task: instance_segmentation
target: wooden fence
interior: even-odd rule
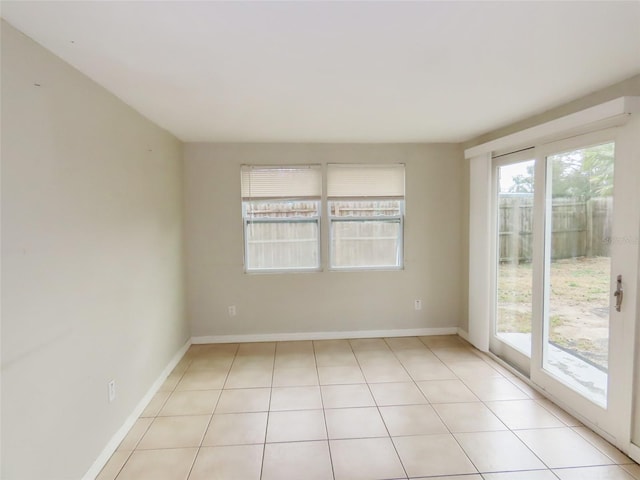
[[[552,224],[552,235],[551,239],[552,259],[559,259],[586,256],[609,256],[613,200],[612,196],[587,200],[572,198],[555,198],[551,206]],[[499,257],[501,263],[525,263],[531,261],[532,251],[533,209],[533,196],[529,194],[500,194],[499,201],[498,230],[499,234]]]

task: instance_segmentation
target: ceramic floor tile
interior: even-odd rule
[[[506,372],[505,376],[508,380],[525,393],[532,399],[542,399],[545,397],[537,391],[532,387],[519,378],[515,376],[510,372]]]
[[[460,348],[467,347],[470,345],[457,335],[453,334],[454,335],[445,335],[423,336],[418,337],[420,341],[430,348]]]
[[[640,465],[639,465],[635,463],[633,464],[627,464],[621,465],[621,468],[633,476],[635,480],[640,480]]]
[[[477,471],[453,437],[449,434],[442,434],[438,435],[424,435],[405,437],[394,437],[393,441],[396,447],[402,463],[410,477],[445,475],[454,475],[476,473]]]
[[[489,472],[545,469],[547,468],[511,431],[502,431],[498,432],[483,432],[454,434],[457,440],[476,467],[481,473]]]
[[[226,357],[234,357],[239,347],[239,343],[226,343],[224,344],[195,344],[190,347],[189,352],[195,354],[196,356],[213,357],[217,357],[221,356]]]
[[[157,392],[152,398],[142,413],[140,417],[153,417],[157,415],[168,398],[171,394],[171,392]]]
[[[301,367],[316,368],[316,361],[315,356],[313,352],[309,353],[295,353],[276,355],[275,362],[275,368],[299,368]]]
[[[273,387],[304,386],[314,386],[319,384],[318,377],[318,373],[315,367],[276,368],[273,375]]]
[[[508,401],[487,402],[487,405],[511,430],[524,429],[563,427],[566,426],[558,418],[533,400],[512,400]]]
[[[365,383],[365,379],[359,366],[329,366],[327,367],[318,367],[318,373],[321,385],[329,385],[350,384]]]
[[[369,366],[365,365],[361,365],[364,377],[368,383],[400,382],[409,382],[413,380],[399,362],[396,363]]]
[[[243,356],[238,356],[234,359],[233,364],[233,368],[240,369],[273,368],[274,364],[274,355],[245,355]]]
[[[432,406],[428,405],[410,405],[408,406],[398,406],[380,407],[380,412],[391,436],[431,434],[448,433],[447,429],[434,410]]]
[[[334,339],[332,340],[316,340],[312,342],[313,344],[315,354],[322,353],[352,353],[352,349],[349,340],[343,339]]]
[[[305,340],[303,341],[285,341],[277,342],[276,349],[276,358],[281,355],[294,354],[314,354],[314,350],[313,341],[309,340]]]
[[[221,394],[216,408],[215,413],[238,413],[251,412],[268,411],[270,399],[271,389],[267,388],[258,388],[254,389],[223,390]]]
[[[551,470],[535,470],[531,471],[508,472],[485,474],[483,476],[484,480],[558,480],[558,478]]]
[[[576,419],[571,415],[547,399],[535,399],[535,401],[548,410],[557,417],[565,424],[569,426],[583,426],[581,422]]]
[[[385,479],[406,478],[405,472],[390,438],[372,438],[370,439],[331,440],[330,445],[335,477],[335,480],[372,480]]]
[[[428,403],[426,399],[414,382],[403,382],[401,383],[387,383],[371,384],[370,387],[371,392],[377,405],[381,406],[396,405],[401,405],[424,404]]]
[[[579,468],[557,469],[553,472],[562,480],[633,480],[635,478],[618,466],[612,466],[583,467]]]
[[[460,379],[473,379],[489,377],[502,377],[501,373],[500,373],[485,362],[479,359],[471,362],[470,361],[454,362],[449,363],[448,366]]]
[[[615,463],[609,458],[575,432],[569,428],[554,428],[552,429],[518,430],[514,433],[550,468],[577,467],[603,465]]]
[[[198,447],[201,443],[211,417],[207,415],[192,416],[156,417],[136,447],[138,449],[152,449]]]
[[[349,342],[354,352],[375,351],[380,351],[384,352],[390,350],[384,339],[380,338],[366,338],[362,339],[350,339]]]
[[[573,427],[572,429],[594,446],[613,460],[616,464],[631,464],[635,463],[621,451],[591,430],[586,427]]]
[[[429,347],[440,360],[447,364],[453,362],[474,361],[479,359],[480,357],[473,352],[470,348],[462,347]]]
[[[212,358],[208,357],[204,357],[200,358],[194,358],[185,372],[185,374],[191,374],[200,371],[209,371],[213,370],[227,372],[231,366],[234,360],[233,358],[220,358],[216,357]]]
[[[394,354],[400,363],[404,365],[412,363],[426,363],[437,364],[442,363],[432,352],[425,347],[421,350],[417,349],[411,349],[394,351]]]
[[[243,413],[217,414],[213,415],[209,426],[202,443],[205,446],[220,446],[264,443],[265,439],[267,423],[267,412],[255,412],[251,413]]]
[[[255,342],[253,343],[241,343],[236,353],[236,358],[241,357],[263,357],[267,358],[270,356],[274,356],[276,351],[276,342]]]
[[[135,449],[137,444],[146,432],[151,424],[154,418],[139,418],[134,424],[129,431],[116,450],[131,450]]]
[[[322,397],[325,409],[332,408],[365,407],[370,406],[375,406],[374,400],[366,384],[358,384],[356,385],[330,385],[321,387]]]
[[[440,380],[454,380],[458,378],[446,365],[438,360],[437,362],[408,362],[403,364],[406,370],[414,381],[419,382],[419,381]]]
[[[325,425],[324,414],[323,410],[302,410],[300,411],[293,411],[271,412],[269,415],[266,441],[269,443],[280,442],[323,440],[327,439],[327,431]]]
[[[190,475],[188,480],[260,480],[264,445],[241,445],[236,446],[204,447],[200,449],[198,453]]]
[[[250,480],[277,480],[306,478],[322,480],[394,479],[481,480],[640,480],[640,468],[621,452],[541,395],[504,367],[476,351],[457,336],[449,336],[208,345],[193,345],[163,383],[96,480],[212,480],[216,478]]]
[[[506,378],[486,377],[484,378],[463,379],[466,385],[480,400],[485,401],[518,400],[525,400],[530,398],[523,391],[519,389]]]
[[[225,389],[248,388],[270,387],[272,383],[273,371],[270,367],[260,366],[240,367],[234,366],[230,371],[224,386]]]
[[[298,480],[302,478],[306,480],[333,480],[331,463],[327,441],[317,441],[313,442],[273,443],[265,445],[262,480]]]
[[[184,374],[188,368],[191,363],[192,359],[191,358],[187,358],[186,354],[178,363],[174,368],[171,373],[176,374]]]
[[[482,476],[474,474],[467,475],[460,475],[448,476],[426,477],[410,477],[410,480],[423,480],[429,478],[432,480],[482,480]]]
[[[158,416],[198,415],[212,414],[216,405],[221,392],[220,390],[203,390],[201,391],[174,391],[158,414]]]
[[[159,389],[159,391],[173,391],[180,380],[183,374],[181,373],[171,373],[165,380]]]
[[[470,402],[479,401],[475,394],[460,380],[432,380],[430,381],[423,381],[417,382],[418,387],[420,388],[430,403],[443,403]]]
[[[345,352],[332,352],[326,351],[320,352],[316,351],[315,358],[316,356],[316,363],[318,367],[341,366],[353,366],[357,367],[358,363],[355,356],[351,351]]]
[[[369,438],[370,437],[384,437],[388,436],[388,432],[376,407],[364,407],[362,408],[352,408],[330,409],[325,410],[326,421],[329,439]]]
[[[95,480],[115,480],[120,471],[132,452],[127,450],[119,450],[114,453],[102,469],[98,475]]]
[[[419,338],[415,337],[390,337],[386,338],[383,338],[388,347],[394,351],[403,350],[428,350],[424,344]]]
[[[372,351],[356,352],[355,354],[359,364],[363,369],[377,367],[401,367],[400,363],[394,354],[390,349],[385,351]]]
[[[215,369],[213,370],[202,370],[194,372],[189,372],[185,373],[176,387],[176,390],[207,390],[222,389],[227,377],[228,370]]]
[[[320,392],[320,388],[316,386],[308,386],[304,387],[280,387],[272,389],[270,411],[314,409],[322,409],[322,402]]]
[[[458,433],[470,432],[493,431],[507,430],[507,428],[483,403],[477,402],[471,403],[452,403],[434,404],[433,407],[451,432]]]
[[[186,480],[193,464],[198,448],[181,448],[179,449],[143,450],[135,450],[131,455],[118,475],[117,480]]]

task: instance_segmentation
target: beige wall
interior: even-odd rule
[[[463,159],[462,150],[455,145],[243,144],[186,144],[185,149],[185,180],[188,312],[193,336],[360,331],[446,327],[457,327],[464,313],[465,293],[458,290],[465,282],[462,212],[464,206]],[[325,268],[320,273],[249,274],[243,273],[243,233],[240,198],[240,164],[329,163],[405,162],[406,168],[405,267],[404,271],[332,272],[326,270],[327,246],[326,225],[323,225],[322,245]],[[230,319],[226,308],[236,304],[238,315]],[[414,299],[423,299],[423,311],[414,311]]]
[[[81,478],[189,336],[183,308],[181,184],[181,144],[171,135],[150,123],[109,93],[4,22],[2,26],[2,466],[2,480],[60,480]],[[115,378],[118,398],[110,405],[107,400],[107,382]]]

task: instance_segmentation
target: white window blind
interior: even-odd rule
[[[320,199],[322,190],[322,171],[320,165],[289,166],[254,166],[244,165],[241,169],[241,190],[243,200],[285,199],[289,198],[302,199]]]
[[[327,196],[330,242],[329,247],[330,269],[400,269],[403,264],[403,228],[405,185],[405,164],[329,164],[327,170]]]
[[[327,170],[327,196],[333,199],[346,198],[364,198],[368,197],[385,198],[403,198],[405,194],[405,164],[368,165],[358,164],[329,164]]]

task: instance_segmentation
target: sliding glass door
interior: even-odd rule
[[[620,396],[630,388],[624,384],[629,360],[624,358],[624,326],[634,323],[636,305],[623,302],[625,287],[636,288],[637,268],[636,251],[630,259],[628,246],[616,239],[624,238],[627,222],[633,221],[635,208],[629,208],[624,199],[633,198],[634,184],[620,174],[615,130],[568,139],[509,156],[494,158],[494,279],[493,330],[490,345],[492,351],[526,375],[555,399],[614,438],[628,420],[621,419]]]
[[[500,356],[505,357],[519,370],[528,373],[531,353],[531,335],[533,308],[532,292],[533,284],[532,251],[534,221],[535,161],[531,156],[533,152],[529,151],[494,159],[495,175],[495,193],[494,204],[496,241],[495,250],[495,290],[494,325],[490,343],[492,350]]]
[[[606,407],[607,403],[611,302],[610,287],[613,283],[611,264],[611,243],[614,213],[614,172],[615,142],[605,142],[546,155],[546,181],[545,296],[542,367],[553,377],[598,405]]]

